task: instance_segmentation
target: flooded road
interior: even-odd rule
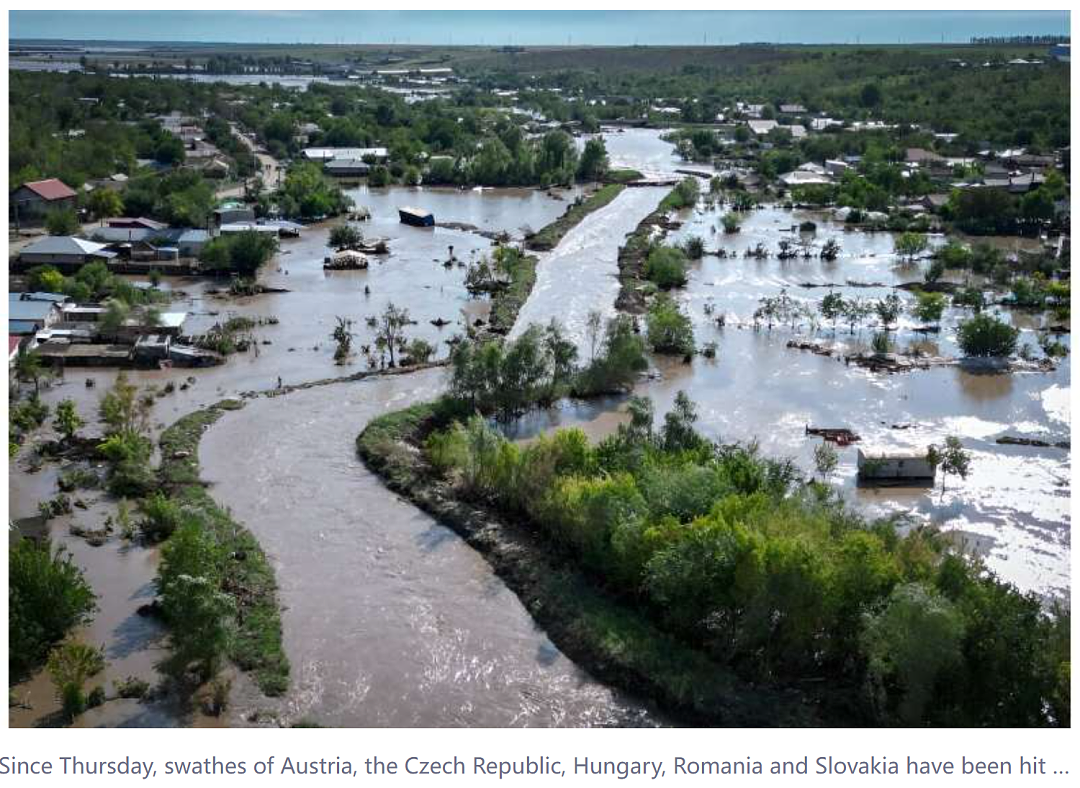
[[[481,557],[452,532],[386,490],[356,457],[354,439],[371,417],[432,398],[442,389],[442,370],[410,375],[309,389],[281,397],[253,401],[245,409],[227,414],[205,435],[201,452],[204,478],[212,484],[211,494],[251,529],[274,562],[284,605],[284,641],[293,666],[293,688],[278,710],[284,720],[314,719],[322,724],[344,726],[570,726],[651,724],[647,711],[590,678],[559,652]],[[251,709],[274,706],[267,698],[234,697],[232,718],[238,724]]]
[[[566,236],[552,252],[540,254],[537,269],[537,281],[531,294],[520,312],[511,337],[518,335],[531,324],[547,325],[553,318],[563,323],[569,338],[578,343],[579,355],[586,349],[585,322],[590,311],[600,311],[606,318],[615,315],[614,303],[619,290],[617,257],[619,248],[640,222],[654,210],[668,190],[662,188],[636,187],[623,190],[611,203],[589,215]]]

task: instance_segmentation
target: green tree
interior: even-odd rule
[[[896,322],[903,310],[902,302],[899,296],[894,293],[892,293],[874,303],[874,309],[884,329],[889,330],[890,326]]]
[[[830,291],[822,300],[819,305],[819,311],[823,318],[830,321],[835,329],[837,321],[844,313],[845,306],[846,302],[842,294],[837,292]]]
[[[656,246],[648,254],[644,271],[646,278],[664,290],[681,287],[687,283],[686,256],[682,250],[676,247]]]
[[[913,232],[904,232],[894,239],[894,245],[895,253],[904,261],[910,263],[920,254],[926,250],[928,246],[928,240],[924,234]]]
[[[602,137],[597,137],[587,141],[581,156],[578,168],[578,178],[586,181],[599,181],[605,177],[609,168],[609,161],[605,143]]]
[[[87,206],[90,211],[97,219],[102,220],[109,217],[121,216],[124,212],[124,203],[118,192],[112,189],[101,187],[91,192],[87,200]]]
[[[951,474],[966,480],[970,470],[971,455],[963,448],[961,440],[955,436],[948,436],[945,440],[943,447],[930,446],[927,455],[927,462],[934,468],[940,467],[942,474],[942,494],[945,490],[947,476]]]
[[[15,376],[21,382],[33,382],[35,395],[40,394],[40,382],[45,373],[40,355],[34,351],[28,350],[20,345],[15,361]]]
[[[647,336],[650,347],[657,353],[689,356],[693,354],[695,349],[694,333],[690,318],[683,312],[675,301],[666,295],[660,295],[654,301],[647,314]]]
[[[81,226],[77,215],[73,209],[66,208],[64,209],[53,209],[47,213],[45,223],[47,232],[51,236],[73,236],[80,232]]]
[[[917,301],[913,309],[913,315],[924,324],[936,324],[940,322],[946,305],[946,298],[943,294],[934,292],[918,292]]]
[[[9,569],[9,650],[8,657],[11,680],[15,681],[43,660],[51,645],[59,641],[71,630],[89,620],[96,608],[96,598],[82,571],[61,547],[51,551],[49,543],[20,538],[9,547]]]
[[[815,469],[823,483],[827,483],[830,476],[837,469],[839,458],[836,450],[828,441],[823,441],[814,448],[814,459]]]
[[[964,619],[948,600],[921,584],[911,583],[894,588],[883,611],[868,618],[863,644],[869,659],[868,673],[874,698],[881,713],[887,717],[894,713],[905,724],[916,724],[922,721],[937,692],[940,679],[961,661],[961,647],[964,630]]]
[[[1014,354],[1020,331],[989,313],[980,313],[970,319],[960,323],[957,338],[959,346],[966,356],[977,357],[1005,357]]]
[[[85,423],[78,413],[74,400],[70,399],[64,399],[57,405],[53,425],[66,441],[71,441],[76,435],[78,431]]]

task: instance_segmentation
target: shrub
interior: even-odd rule
[[[682,250],[687,258],[693,260],[698,260],[703,257],[705,250],[705,244],[703,239],[699,236],[692,236],[687,239],[682,248]]]
[[[921,292],[917,294],[917,302],[913,309],[913,313],[917,319],[924,323],[933,324],[939,322],[944,312],[946,304],[946,299],[944,295],[940,293],[927,293]]]
[[[684,314],[677,303],[668,296],[660,295],[652,304],[647,315],[647,334],[649,345],[654,351],[662,354],[685,355],[692,355],[695,350],[694,332],[690,318]]]
[[[163,541],[172,535],[182,522],[182,510],[178,503],[161,493],[155,493],[143,501],[140,506],[144,516],[138,525],[146,540],[154,543]]]
[[[686,264],[686,255],[679,248],[658,246],[653,248],[648,255],[644,271],[646,278],[664,290],[685,286],[687,281]]]
[[[72,720],[88,708],[88,700],[84,692],[84,685],[87,679],[100,672],[105,666],[103,651],[79,642],[71,642],[57,647],[50,653],[47,668],[66,716]]]
[[[958,331],[958,342],[964,354],[973,357],[1005,357],[1015,352],[1020,331],[990,314],[982,313],[966,321],[961,322]]]
[[[606,325],[601,353],[583,370],[574,379],[573,392],[580,396],[589,396],[606,393],[619,393],[630,388],[640,372],[644,371],[648,364],[645,354],[645,342],[634,330],[633,322],[628,316],[620,315],[610,320]]]

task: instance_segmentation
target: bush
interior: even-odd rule
[[[43,659],[51,645],[59,641],[73,628],[88,621],[96,608],[96,598],[82,572],[62,549],[51,551],[48,545],[20,538],[9,548],[9,670],[13,679],[23,675]]]
[[[686,262],[686,256],[683,251],[677,248],[657,246],[651,250],[647,259],[644,272],[647,279],[663,290],[667,290],[685,285],[687,281]]]
[[[689,317],[684,314],[676,302],[668,296],[660,295],[650,307],[647,316],[647,334],[649,345],[655,353],[691,356],[695,351],[695,344],[693,328]]]
[[[632,319],[623,314],[614,318],[607,323],[601,353],[583,370],[576,377],[572,388],[576,396],[594,396],[599,394],[620,393],[631,388],[637,377],[649,365],[645,356],[645,341],[635,333]]]
[[[404,357],[402,360],[402,364],[407,366],[427,363],[432,357],[436,351],[435,347],[425,340],[421,338],[413,338],[404,349]]]
[[[47,668],[66,716],[72,720],[87,709],[89,704],[83,688],[86,680],[100,672],[105,666],[103,651],[79,642],[73,642],[59,646],[50,653]]]
[[[682,248],[682,250],[687,258],[693,260],[698,260],[703,257],[705,250],[705,241],[699,236],[692,236],[687,239]]]
[[[145,517],[139,522],[139,527],[145,538],[152,543],[160,542],[170,537],[181,524],[182,514],[180,505],[163,494],[155,493],[143,501],[140,506]]]
[[[277,238],[266,233],[250,230],[221,236],[213,239],[202,248],[199,258],[205,271],[215,273],[235,273],[244,277],[251,277],[276,253],[278,246]]]
[[[940,321],[946,305],[946,299],[944,295],[940,293],[929,293],[919,292],[917,295],[917,302],[913,310],[915,317],[923,323],[934,324]]]
[[[983,313],[960,323],[958,333],[958,342],[964,354],[971,357],[1007,357],[1015,352],[1020,330],[989,314]]]

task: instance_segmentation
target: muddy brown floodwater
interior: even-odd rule
[[[307,718],[332,726],[563,726],[655,724],[655,718],[642,707],[590,678],[557,650],[483,559],[452,532],[394,495],[356,458],[355,437],[372,417],[435,397],[441,391],[444,371],[434,370],[411,375],[323,387],[251,402],[246,409],[225,415],[204,437],[201,453],[204,478],[212,484],[211,493],[251,529],[274,561],[284,605],[284,639],[293,667],[293,687],[281,705],[242,692],[233,702],[232,720],[239,725],[253,709],[274,708],[287,722]]]
[[[200,457],[214,496],[254,532],[275,564],[284,602],[285,645],[294,666],[292,691],[272,702],[238,681],[228,722],[244,725],[254,712],[273,711],[283,723],[308,718],[327,725],[657,725],[667,721],[641,704],[593,680],[558,651],[479,555],[450,531],[387,491],[357,460],[354,439],[372,417],[437,395],[445,373],[437,371],[332,385],[251,401],[245,409],[227,414],[204,436]],[[997,571],[1026,590],[1066,596],[1070,586],[1070,451],[995,444],[1004,433],[1056,441],[1070,438],[1070,362],[1049,373],[975,375],[953,366],[896,375],[873,374],[828,358],[787,348],[791,329],[753,330],[748,323],[759,298],[782,290],[816,303],[828,290],[799,285],[836,283],[845,296],[877,298],[921,273],[897,267],[890,234],[850,233],[819,215],[765,208],[751,213],[736,236],[724,236],[717,226],[723,209],[700,208],[680,216],[686,223],[670,240],[695,234],[737,256],[697,261],[679,298],[693,319],[699,343],[716,341],[718,358],[686,364],[657,360],[658,379],[642,380],[636,392],[655,398],[659,420],[683,388],[699,405],[701,431],[723,440],[757,440],[768,455],[791,457],[809,472],[815,441],[804,436],[804,425],[851,427],[869,444],[923,448],[947,435],[958,434],[974,457],[969,480],[949,480],[948,490],[856,488],[854,447],[845,449],[833,480],[853,502],[872,513],[904,512],[957,533]],[[373,341],[366,320],[391,302],[408,307],[416,322],[408,334],[442,343],[487,310],[464,290],[462,267],[443,267],[450,244],[460,261],[487,252],[491,241],[470,231],[400,226],[396,208],[412,204],[432,210],[440,222],[463,222],[488,231],[536,229],[560,215],[577,192],[562,192],[563,201],[537,190],[360,189],[351,193],[374,213],[364,234],[389,237],[393,254],[361,272],[323,272],[329,226],[307,227],[260,275],[260,281],[292,292],[226,300],[211,297],[199,279],[170,282],[188,294],[173,306],[192,312],[188,329],[196,333],[232,315],[276,316],[279,323],[256,328],[260,352],[237,355],[216,369],[132,372],[139,385],[196,382],[157,400],[152,413],[156,429],[226,396],[356,372],[368,366],[360,356],[344,367],[334,366],[330,332],[338,315],[354,320],[357,348]],[[627,189],[611,204],[587,218],[539,263],[537,287],[522,311],[517,328],[558,317],[581,345],[588,311],[610,312],[617,290],[616,248],[665,192],[652,187]],[[111,654],[110,679],[131,672],[152,676],[162,633],[133,612],[150,592],[156,554],[110,542],[97,549],[69,536],[64,519],[51,523],[52,537],[69,544],[100,595],[102,610],[83,634]],[[529,415],[516,427],[519,438],[571,423],[600,438],[622,421],[625,398],[609,398]],[[771,248],[805,217],[818,222],[816,245],[835,235],[844,249],[837,262],[750,260],[740,252],[760,240]],[[605,132],[612,163],[662,177],[681,165],[656,130]],[[86,725],[202,724],[206,721],[125,701],[110,703],[83,719]],[[20,457],[9,479],[12,517],[36,514],[36,503],[55,494],[55,468],[31,474]],[[50,404],[71,396],[90,417],[116,371],[73,371],[43,395]],[[18,688],[34,694],[35,712],[10,711],[11,724],[33,724],[50,706],[42,676]],[[817,340],[862,347],[871,335],[827,326],[793,332]],[[957,311],[949,310],[931,350],[954,356]],[[1005,312],[1030,343],[1043,318]],[[102,503],[74,516],[96,526],[107,515]],[[901,348],[917,339],[906,317],[894,337]],[[438,317],[452,322],[441,330],[430,324]],[[847,280],[881,284],[853,288]]]

